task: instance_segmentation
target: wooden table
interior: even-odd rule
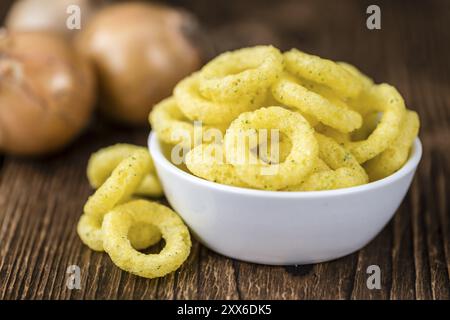
[[[75,227],[85,201],[92,192],[85,177],[85,167],[89,154],[99,148],[119,141],[145,144],[147,130],[126,130],[95,121],[82,137],[61,154],[42,160],[25,160],[3,155],[0,159],[0,299],[239,299],[360,299],[448,299],[450,295],[450,220],[448,207],[450,159],[450,1],[376,1],[382,9],[382,29],[370,31],[365,26],[367,1],[232,1],[214,2],[205,0],[185,1],[172,1],[196,12],[209,31],[218,51],[256,43],[273,43],[284,49],[296,47],[337,60],[346,60],[357,65],[379,82],[385,81],[397,86],[404,96],[408,106],[420,113],[422,124],[420,135],[424,146],[423,158],[411,189],[394,218],[372,242],[360,251],[332,262],[298,267],[272,267],[240,262],[220,256],[195,241],[189,259],[176,273],[160,279],[148,280],[133,276],[115,267],[106,254],[92,252],[79,241]],[[74,264],[81,267],[81,290],[70,290],[66,288],[67,267]],[[369,290],[366,285],[368,266],[375,264],[381,268],[381,290]]]

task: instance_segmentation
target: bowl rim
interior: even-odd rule
[[[362,185],[346,188],[331,190],[307,191],[280,191],[260,190],[226,185],[206,180],[184,171],[173,164],[166,158],[161,150],[161,146],[157,137],[157,134],[152,131],[149,135],[148,140],[148,147],[154,162],[169,171],[178,176],[182,179],[187,180],[191,183],[200,185],[207,188],[213,189],[217,191],[257,197],[288,198],[305,198],[332,197],[359,193],[382,188],[387,185],[395,182],[416,169],[421,158],[422,154],[422,144],[418,137],[414,140],[413,147],[407,162],[397,171],[389,176],[379,180]]]

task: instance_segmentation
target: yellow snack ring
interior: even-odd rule
[[[103,245],[105,250],[116,265],[122,269],[136,275],[147,278],[152,278],[161,277],[178,269],[189,256],[191,245],[191,241],[189,231],[183,222],[177,214],[168,208],[160,204],[143,200],[134,200],[115,208],[106,215],[103,222],[102,229],[104,236]],[[149,224],[156,226],[160,231],[165,241],[165,247],[157,254],[144,254],[136,250],[131,244],[128,238],[129,231],[134,225]]]
[[[363,168],[359,164],[358,162],[352,154],[342,146],[331,138],[325,136],[317,132],[315,135],[319,145],[319,158],[323,160],[331,169],[337,169],[342,167],[353,168],[364,172]]]
[[[364,94],[360,94],[359,96],[347,100],[347,102],[352,108],[360,113],[364,117],[367,115],[376,111],[364,98]],[[367,90],[374,85],[373,80],[364,74],[354,66],[350,64],[343,62],[338,62],[339,66],[340,65],[355,76],[361,83],[363,88],[362,92]]]
[[[317,142],[314,136],[314,131],[309,124],[299,113],[290,111],[281,107],[273,106],[274,107],[262,108],[252,112],[243,113],[235,120],[231,124],[225,135],[224,140],[227,160],[235,167],[238,177],[247,184],[255,188],[271,190],[279,190],[295,184],[310,173],[314,166],[313,159],[317,158],[318,150]],[[232,156],[237,148],[235,137],[248,132],[257,131],[261,129],[276,129],[288,137],[292,145],[291,149],[285,160],[276,164],[270,164],[259,161],[252,163],[249,161],[238,161]]]
[[[111,175],[95,192],[88,200],[84,207],[84,213],[78,225],[78,234],[84,243],[94,250],[101,251],[101,231],[99,231],[104,215],[117,205],[129,199],[141,182],[143,177],[148,174],[151,168],[151,161],[150,156],[147,151],[141,150],[136,150],[133,154],[121,161],[117,167],[113,171]]]
[[[319,158],[330,168],[329,170],[322,164],[316,168],[315,172],[305,179],[305,181],[291,190],[300,191],[327,190],[351,187],[367,183],[368,179],[367,175],[363,169],[351,153],[332,139],[323,135],[316,133],[316,138],[319,144]]]
[[[276,100],[271,91],[270,89],[269,92],[266,97],[264,101],[262,102],[261,107],[268,107],[276,105],[277,106],[281,106],[291,111],[295,112],[299,112],[309,123],[312,127],[316,126],[319,122],[315,117],[302,112],[297,108],[288,106],[277,100]]]
[[[357,68],[353,65],[349,63],[345,62],[337,62],[337,64],[352,74],[361,84],[363,88],[371,87],[374,83],[372,79],[363,73]]]
[[[314,164],[314,166],[309,176],[305,177],[303,181],[296,185],[288,187],[289,188],[284,189],[284,191],[304,191],[302,185],[309,177],[317,173],[318,173],[331,170],[329,166],[321,159],[320,158],[316,158]]]
[[[155,173],[151,174],[148,174],[144,176],[141,182],[135,191],[134,194],[142,196],[155,197],[159,197],[163,196],[164,192],[162,188],[162,186],[158,178]]]
[[[362,88],[361,82],[350,72],[335,62],[327,59],[324,59],[314,55],[307,54],[296,49],[292,49],[289,51],[284,53],[284,58],[286,70],[298,77],[324,85],[328,86],[339,94],[339,96],[345,99],[358,96]]]
[[[374,158],[366,162],[364,166],[368,174],[371,181],[379,180],[392,174],[404,165],[408,158],[410,148],[418,134],[420,123],[419,118],[416,112],[408,110],[405,116],[399,133],[390,147]]]
[[[84,243],[93,250],[101,252],[104,251],[103,246],[103,233],[101,227],[102,223],[102,219],[98,217],[83,214],[80,218],[77,227],[77,232]],[[161,238],[160,230],[152,225],[134,225],[128,234],[132,247],[138,250],[147,248],[159,242]]]
[[[156,105],[153,108],[149,115],[149,121],[153,129],[157,134],[159,139],[168,144],[175,145],[179,144],[188,148],[190,148],[197,143],[202,142],[203,136],[201,130],[195,135],[195,129],[194,122],[186,118],[186,117],[181,111],[174,97],[170,97],[163,100]],[[201,124],[201,128],[197,128],[205,131],[209,129],[214,128],[222,132],[226,130],[226,125],[213,125],[215,126]],[[195,141],[196,138],[199,141]]]
[[[360,116],[355,116],[354,111],[360,112],[359,110],[355,110],[354,106],[349,104],[350,101],[354,101],[356,99],[346,99],[345,101],[332,89],[324,85],[318,84],[304,79],[296,78],[292,76],[287,73],[285,73],[288,77],[292,81],[299,84],[309,90],[316,93],[321,96],[327,100],[332,104],[337,107],[346,112],[348,112],[348,110],[352,111],[353,117],[359,118]],[[316,123],[311,125],[315,126],[318,122]],[[356,120],[359,122],[360,120]]]
[[[316,161],[316,165],[315,165],[311,174],[317,173],[330,170],[330,168],[326,163],[326,162],[319,158],[317,158]]]
[[[193,174],[201,178],[217,183],[241,187],[248,187],[248,185],[241,180],[236,174],[234,167],[230,164],[224,162],[223,145],[209,144],[202,144],[190,150],[185,159],[186,166]],[[217,154],[222,151],[222,154]]]
[[[174,90],[174,95],[181,112],[188,118],[192,120],[197,120],[201,121],[205,124],[218,125],[228,124],[243,112],[253,110],[260,106],[265,97],[263,93],[249,100],[240,100],[232,102],[226,102],[214,101],[204,97],[199,93],[200,73],[194,73],[194,74],[184,79],[178,83]]]
[[[279,50],[272,46],[255,46],[221,54],[203,67],[201,71],[201,80],[199,84],[200,93],[205,97],[215,101],[226,101],[237,102],[245,100],[249,101],[265,93],[270,86],[279,76],[283,69],[283,57]]]
[[[391,145],[398,134],[405,112],[405,105],[402,97],[395,88],[387,84],[374,85],[364,93],[365,99],[374,109],[383,113],[379,122],[376,128],[367,139],[360,141],[348,142],[346,146],[356,158],[359,163],[363,163],[373,158],[385,150]]]
[[[343,145],[351,141],[351,134],[349,133],[344,133],[332,128],[322,124],[318,124],[315,128],[316,131],[321,134],[331,138],[341,145]]]
[[[101,217],[115,206],[127,199],[131,196],[141,182],[143,178],[151,170],[151,159],[149,153],[143,150],[138,150],[128,157],[121,161],[117,167],[113,171],[111,175],[95,192],[88,200],[84,208],[85,214]]]
[[[108,147],[103,148],[92,154],[88,162],[87,171],[88,180],[93,188],[97,188],[101,186],[111,174],[121,161],[135,152],[139,150],[143,151],[147,151],[147,148],[129,144],[116,144]],[[150,158],[150,174],[146,175],[141,183],[135,192],[136,194],[157,197],[162,196],[163,193],[162,188],[156,174],[152,159]]]
[[[148,224],[142,223],[144,224],[137,224],[132,226],[129,231],[128,237],[133,248],[137,250],[142,250],[147,248],[158,243],[162,239],[162,235],[160,231],[157,227],[152,224]]]
[[[275,98],[282,103],[292,107],[298,108],[302,112],[314,117],[321,122],[342,132],[350,132],[358,128],[362,125],[362,118],[360,114],[348,108],[344,108],[339,105],[334,103],[320,95],[293,81],[286,76],[275,83],[272,87],[272,93]]]
[[[258,155],[260,159],[267,163],[279,163],[285,160],[289,154],[292,148],[292,143],[288,137],[282,133],[279,136],[279,141],[272,141],[271,137],[269,136],[265,144],[262,140],[259,144],[258,149]],[[305,117],[305,118],[310,124],[310,121]],[[264,153],[262,147],[264,147],[265,151]],[[271,150],[273,144],[274,149]]]
[[[159,139],[160,139],[166,143],[175,145],[176,144],[181,143],[189,147],[193,144],[194,126],[184,115],[180,110],[174,97],[170,97],[163,100],[153,107],[153,108],[149,115],[149,121],[153,129],[157,134]]]
[[[343,109],[350,109],[349,105],[345,102],[349,100],[350,99],[345,99],[345,101],[343,99],[338,93],[331,88],[325,85],[321,84],[302,78],[296,77],[288,72],[284,72],[281,78],[286,79],[298,84],[328,100],[331,103]]]
[[[348,168],[338,168],[340,169],[333,170],[323,171],[310,176],[300,187],[298,191],[308,191],[329,190],[352,187],[359,185],[365,184],[369,181],[363,179],[363,174],[355,175],[355,171]]]
[[[77,227],[77,232],[82,242],[86,245],[91,249],[95,251],[99,251],[99,252],[103,251],[103,234],[101,228],[102,218],[96,216],[83,214],[80,218]]]
[[[382,113],[378,112],[370,112],[372,113],[367,113],[363,118],[363,125],[358,129],[351,133],[350,138],[355,141],[367,139],[377,126],[381,118]]]

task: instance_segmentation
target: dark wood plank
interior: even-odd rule
[[[106,254],[92,252],[80,243],[75,228],[84,203],[91,191],[85,177],[85,167],[89,154],[100,147],[117,142],[145,143],[147,130],[127,130],[96,121],[82,138],[61,154],[42,160],[26,160],[5,156],[0,157],[0,299],[262,299],[450,299],[450,220],[448,207],[450,168],[450,36],[450,1],[377,1],[382,10],[382,30],[370,31],[365,28],[365,9],[370,1],[280,1],[260,0],[212,2],[207,0],[179,0],[171,2],[194,11],[208,30],[217,52],[252,44],[273,43],[284,49],[296,47],[328,57],[353,63],[379,81],[386,81],[398,87],[409,107],[419,112],[422,121],[421,136],[424,147],[424,155],[411,189],[394,218],[374,240],[359,252],[331,262],[308,266],[275,267],[250,264],[229,259],[212,252],[195,241],[188,261],[175,273],[161,279],[147,280],[123,272],[114,266]],[[381,290],[368,290],[366,268],[372,264],[380,266],[382,274]],[[70,290],[66,288],[67,267],[74,264],[81,267],[81,290]],[[0,17],[5,15],[9,2],[1,1]]]

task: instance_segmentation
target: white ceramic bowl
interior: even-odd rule
[[[278,192],[247,189],[223,185],[201,179],[178,168],[165,157],[155,133],[149,136],[149,148],[166,196],[173,209],[180,214],[198,240],[211,249],[226,256],[250,262],[275,265],[307,264],[321,262],[342,257],[360,249],[375,237],[391,219],[407,192],[422,154],[421,140],[416,139],[409,159],[401,169],[387,178],[361,186],[338,190],[305,192]]]

